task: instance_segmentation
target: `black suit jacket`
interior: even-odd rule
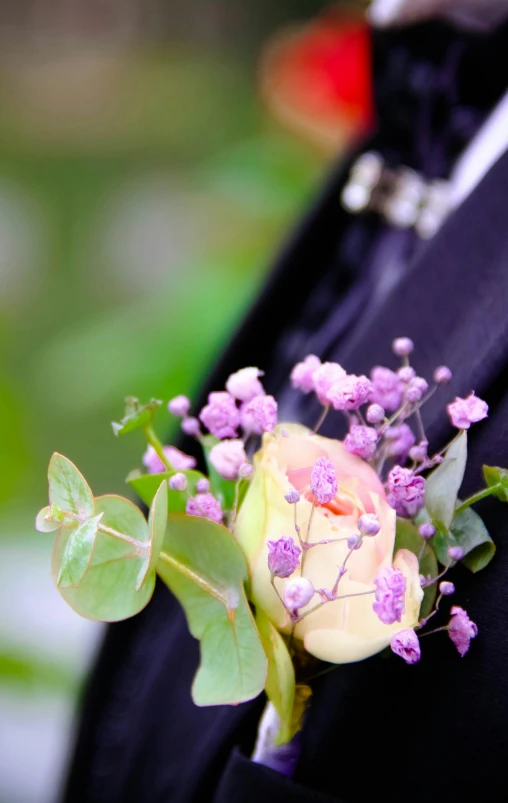
[[[369,802],[381,795],[393,801],[505,800],[508,774],[508,507],[487,499],[480,510],[499,549],[490,566],[475,577],[459,566],[453,576],[458,589],[452,603],[465,607],[480,629],[467,657],[461,659],[444,633],[424,641],[422,662],[410,668],[397,658],[378,656],[361,663],[341,666],[315,682],[313,700],[304,725],[302,755],[292,781],[249,760],[264,698],[236,707],[196,708],[190,700],[190,686],[198,661],[198,645],[188,633],[181,608],[161,583],[148,607],[137,617],[109,627],[100,657],[87,688],[77,745],[65,795],[67,803],[221,803],[271,801],[294,803]],[[446,397],[474,390],[490,404],[490,418],[472,429],[465,491],[473,491],[480,485],[482,463],[508,465],[508,157],[504,155],[431,241],[414,247],[402,278],[360,326],[351,326],[327,342],[327,357],[338,359],[350,372],[366,372],[374,363],[387,364],[391,339],[404,334],[417,342],[416,368],[427,377],[437,364],[447,363],[455,374]],[[355,277],[345,269],[337,246],[353,225],[379,243],[380,223],[367,216],[364,223],[354,221],[340,208],[339,195],[350,165],[339,166],[311,213],[286,248],[261,295],[204,390],[221,388],[228,374],[246,364],[265,368],[267,390],[284,396],[292,356],[281,344],[294,344],[305,307],[320,281],[333,281],[336,296],[330,293],[332,313],[355,287]],[[443,409],[444,397],[426,409],[426,427],[435,446],[450,435]],[[399,125],[391,139],[383,125],[373,143],[392,158]]]

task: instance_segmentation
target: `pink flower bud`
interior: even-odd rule
[[[237,480],[239,475],[239,468],[248,463],[243,442],[240,440],[229,440],[227,439],[213,446],[209,454],[209,461],[222,477],[228,480]]]
[[[230,375],[226,383],[226,390],[236,399],[243,402],[247,402],[259,395],[264,395],[265,391],[258,377],[263,375],[264,372],[255,367],[246,367]]]
[[[200,435],[200,424],[198,419],[194,417],[188,417],[183,419],[181,426],[182,431],[189,436],[196,437]]]
[[[480,421],[488,416],[488,406],[486,402],[479,398],[472,392],[465,400],[457,396],[454,402],[448,405],[447,409],[452,425],[460,429],[469,429],[472,423]]]
[[[401,337],[394,340],[392,344],[392,349],[395,354],[399,356],[405,357],[412,353],[414,349],[414,345],[413,341],[409,338],[405,337]]]
[[[382,366],[375,366],[371,372],[371,381],[373,386],[373,390],[370,397],[370,401],[378,404],[386,410],[395,411],[401,405],[404,388],[404,383],[394,371]]]
[[[277,403],[273,396],[269,395],[260,395],[255,397],[245,405],[244,412],[245,418],[242,418],[242,424],[250,418],[254,426],[253,432],[273,432],[277,422]]]
[[[295,578],[287,582],[284,588],[283,597],[286,607],[290,610],[294,611],[306,606],[311,600],[315,592],[312,582],[306,578]]]
[[[347,375],[331,386],[327,393],[327,398],[336,410],[356,410],[368,401],[372,392],[372,385],[369,379],[365,376]]]
[[[405,399],[411,403],[416,403],[420,401],[428,390],[428,383],[421,377],[414,377],[409,383],[405,392]]]
[[[240,423],[240,414],[233,396],[227,392],[211,392],[208,397],[208,403],[200,412],[199,418],[212,434],[219,439],[236,437],[236,431]]]
[[[300,501],[300,496],[299,492],[295,489],[291,489],[284,497],[286,501],[290,504],[295,504]]]
[[[211,493],[198,493],[197,495],[187,500],[186,509],[186,514],[193,516],[208,518],[217,523],[221,524],[223,515],[219,501]]]
[[[171,490],[178,491],[184,491],[187,487],[187,480],[186,476],[182,473],[178,473],[169,478],[169,486]]]
[[[301,550],[295,544],[291,537],[283,537],[275,541],[267,541],[268,553],[268,565],[270,573],[275,576],[282,578],[288,578],[296,569],[300,563],[300,558]]]
[[[422,538],[426,539],[430,539],[435,535],[436,531],[435,527],[429,523],[425,523],[419,526],[419,533]]]
[[[378,440],[378,434],[375,429],[366,426],[358,425],[352,425],[348,434],[344,440],[344,448],[350,453],[358,456],[366,460],[370,459],[375,453]]]
[[[323,405],[327,406],[332,403],[328,394],[333,385],[337,383],[346,376],[346,372],[338,363],[326,362],[321,365],[313,374],[313,380],[314,388],[319,400]]]
[[[414,378],[416,374],[414,369],[410,366],[404,366],[399,369],[397,373],[399,377],[403,382],[408,383]]]
[[[389,503],[397,512],[399,516],[411,518],[416,515],[423,506],[424,502],[425,486],[425,480],[421,476],[417,475],[410,469],[395,466],[390,472],[388,476],[387,485],[388,494],[387,499]]]
[[[409,454],[410,458],[416,462],[424,462],[427,458],[428,442],[425,440],[423,440],[414,446],[409,450]]]
[[[183,395],[178,395],[169,401],[168,405],[168,409],[171,414],[177,417],[183,418],[187,416],[191,405],[189,398]]]
[[[418,638],[414,630],[410,629],[405,629],[395,634],[392,638],[390,644],[392,650],[395,654],[404,659],[405,662],[410,665],[417,663],[421,657],[421,651]]]
[[[451,610],[452,617],[448,626],[448,634],[458,651],[462,657],[466,654],[470,646],[470,640],[478,635],[478,629],[475,623],[470,620],[467,612],[458,606],[454,606]]]
[[[301,362],[296,364],[293,369],[290,376],[292,386],[296,389],[300,389],[304,393],[308,393],[314,389],[313,374],[321,365],[321,361],[317,356],[310,354]]]
[[[378,534],[381,528],[379,520],[375,514],[364,514],[359,517],[357,525],[359,531],[362,535],[369,536],[374,536]]]
[[[374,580],[376,588],[375,595],[375,601],[372,606],[374,611],[382,622],[387,625],[401,621],[405,608],[406,579],[400,570],[388,567],[380,570]]]
[[[366,415],[367,421],[372,424],[377,424],[383,422],[385,417],[385,412],[383,408],[378,404],[372,404],[367,408]]]
[[[210,489],[210,483],[208,479],[206,478],[202,478],[197,481],[196,485],[196,489],[197,493],[202,494],[207,493]]]
[[[253,473],[253,467],[249,463],[245,463],[241,465],[239,469],[238,474],[240,478],[245,479],[249,478]]]
[[[362,545],[362,539],[358,534],[354,534],[347,537],[347,545],[349,550],[356,550],[360,549]]]
[[[310,482],[312,491],[318,503],[323,505],[327,504],[335,497],[338,487],[335,468],[332,462],[324,457],[322,457],[317,460],[312,469]]]
[[[439,586],[439,590],[442,595],[446,596],[451,595],[455,593],[455,587],[453,583],[448,581],[442,581]]]
[[[460,561],[464,557],[464,553],[463,549],[459,546],[453,546],[448,549],[448,555],[452,560],[456,561]]]
[[[434,372],[433,376],[434,380],[437,384],[445,384],[450,382],[452,378],[452,373],[450,369],[446,366],[439,366]]]

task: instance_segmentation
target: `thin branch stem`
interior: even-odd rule
[[[161,461],[168,471],[174,471],[174,468],[166,456],[162,444],[149,423],[148,425],[143,428],[145,434],[148,442],[152,447]]]
[[[330,603],[340,600],[359,596],[370,595],[375,593],[375,589],[364,592],[358,592],[350,594],[335,596],[334,599],[328,600],[324,600],[319,603],[308,611],[299,616],[295,623],[301,622],[305,618],[314,612],[319,609],[324,605]]]
[[[483,499],[493,494],[500,488],[500,484],[486,488],[474,494],[465,500],[455,511],[455,515],[465,510],[474,504]]]
[[[313,430],[313,434],[317,434],[317,433],[324,422],[327,416],[330,409],[330,405],[326,406],[325,406]]]

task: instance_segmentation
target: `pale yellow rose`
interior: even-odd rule
[[[326,457],[334,463],[338,481],[338,491],[333,501],[325,506],[317,505],[313,514],[309,538],[309,543],[356,534],[358,518],[365,513],[375,513],[381,525],[381,531],[374,537],[365,537],[361,548],[353,552],[347,563],[347,572],[341,579],[338,592],[342,595],[368,591],[374,588],[374,579],[381,568],[392,566],[401,570],[406,579],[405,612],[400,623],[385,626],[372,609],[374,595],[359,596],[327,603],[297,624],[294,636],[303,641],[307,651],[318,658],[335,663],[346,663],[364,659],[387,647],[392,635],[401,629],[414,627],[417,623],[423,593],[420,586],[417,556],[406,550],[399,550],[394,557],[395,511],[388,505],[382,484],[373,469],[361,459],[348,453],[341,442],[314,435],[303,426],[280,425],[273,434],[265,434],[262,447],[254,459],[254,476],[238,516],[235,531],[250,566],[252,599],[270,618],[279,629],[289,633],[291,626],[288,615],[271,585],[268,564],[268,541],[291,535],[297,540],[294,528],[294,505],[288,504],[283,495],[295,487],[302,497],[295,508],[303,537],[306,533],[312,506],[309,475],[317,458]],[[315,546],[306,552],[303,575],[311,580],[315,588],[332,588],[348,550],[346,541]],[[276,578],[275,582],[281,595],[286,581]],[[320,598],[316,595],[302,613],[319,603]],[[300,576],[299,568],[292,577]]]

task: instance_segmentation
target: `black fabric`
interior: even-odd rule
[[[293,781],[249,761],[264,699],[236,707],[199,709],[190,700],[190,684],[198,662],[198,645],[189,635],[179,606],[161,583],[148,607],[134,619],[111,626],[85,696],[77,746],[64,798],[67,803],[171,803],[263,801],[360,803],[382,796],[394,801],[504,800],[508,776],[505,755],[508,742],[508,515],[500,502],[486,500],[481,511],[499,549],[490,567],[475,577],[460,567],[454,570],[458,591],[452,602],[464,606],[480,628],[469,654],[461,660],[445,633],[423,640],[423,662],[411,668],[391,655],[339,667],[315,682],[313,700],[303,730],[303,752]],[[227,375],[247,363],[266,368],[266,389],[277,394],[286,410],[294,409],[287,386],[288,368],[312,347],[358,374],[376,363],[390,364],[389,343],[397,335],[411,335],[418,344],[416,368],[428,376],[437,363],[448,363],[455,375],[451,386],[426,410],[425,424],[432,441],[438,443],[448,435],[442,405],[455,393],[465,395],[472,387],[490,403],[491,417],[472,430],[466,490],[477,489],[483,462],[508,466],[508,227],[505,222],[508,191],[508,156],[503,156],[432,241],[423,244],[407,233],[395,232],[370,215],[352,218],[341,210],[339,200],[349,164],[339,166],[314,209],[286,249],[257,303],[221,360],[205,390],[221,388]],[[382,100],[381,128],[371,144],[400,162],[441,174],[456,154],[449,133],[461,104],[471,104],[474,131],[507,83],[507,31],[488,40],[457,36],[442,25],[380,36],[377,69],[387,68],[387,86],[379,79],[378,93]],[[430,131],[426,146],[414,144],[421,131],[405,117],[405,85],[415,80],[408,66],[425,64],[436,78],[415,102]],[[471,74],[475,53],[497,67],[482,94]],[[457,95],[446,120],[436,88],[445,68],[448,103],[453,86]],[[376,276],[384,277],[383,262],[397,272],[388,293],[377,293]],[[297,407],[301,421],[311,422],[316,412],[308,401]],[[327,434],[338,435],[338,427],[330,417]],[[391,85],[398,108],[386,104]],[[405,84],[392,63],[404,64]]]

